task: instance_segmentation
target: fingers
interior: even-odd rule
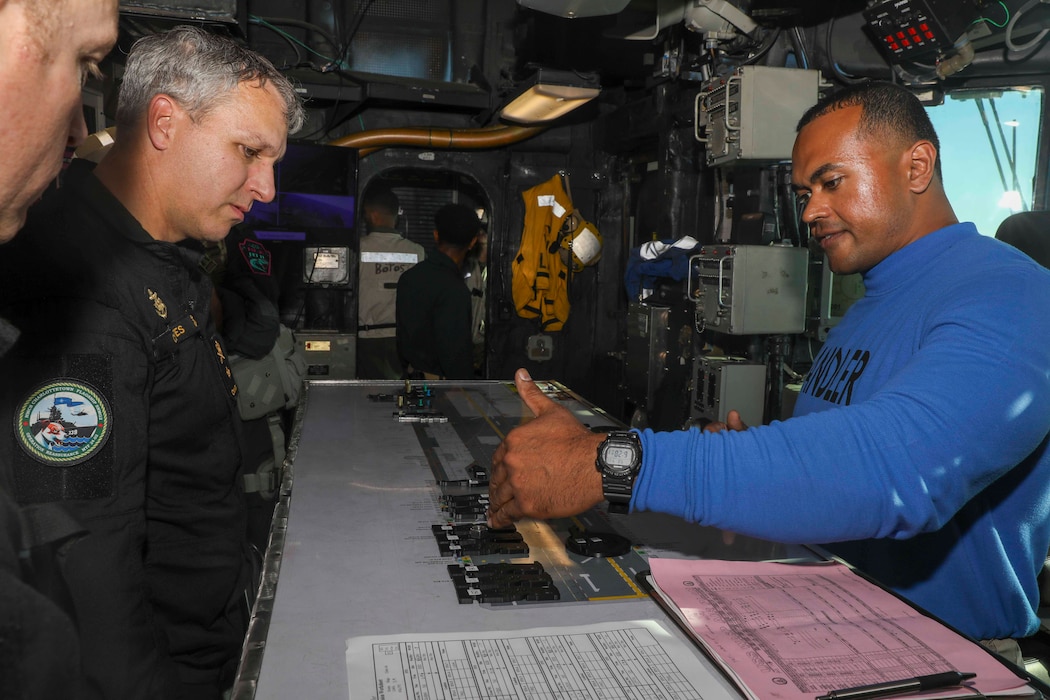
[[[487,515],[487,523],[489,527],[495,529],[508,527],[521,518],[521,514],[517,508],[516,504],[512,499],[498,505],[494,503],[490,504]]]
[[[553,401],[542,392],[532,379],[527,370],[520,368],[515,375],[515,384],[520,397],[537,418],[546,410],[556,405]]]
[[[487,512],[487,522],[489,527],[496,528],[508,527],[514,522],[522,517],[521,511],[514,499],[513,489],[505,481],[498,484],[493,483],[490,488],[489,505]]]
[[[738,411],[734,410],[730,410],[727,415],[725,422],[717,421],[713,421],[704,426],[703,430],[707,432],[720,432],[725,430],[742,431],[747,430],[748,426],[743,421]]]
[[[730,410],[727,415],[726,423],[729,429],[736,431],[740,431],[747,430],[748,426],[743,421],[738,411],[734,410]]]
[[[487,515],[489,527],[496,527],[493,519],[507,498],[503,493],[507,490],[505,486],[506,474],[503,465],[503,457],[506,451],[505,445],[502,441],[494,452],[490,469],[489,494],[489,500],[490,504]]]

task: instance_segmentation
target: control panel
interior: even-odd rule
[[[876,3],[863,11],[867,31],[890,63],[928,59],[935,54],[948,52],[980,13],[977,0],[886,0]]]

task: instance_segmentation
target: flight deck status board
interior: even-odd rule
[[[648,557],[709,558],[761,560],[794,556],[782,546],[738,536],[655,513],[609,514],[601,505],[576,517],[543,522],[524,519],[508,529],[491,531],[483,524],[488,473],[493,453],[507,432],[533,417],[510,382],[495,381],[414,383],[406,390],[403,382],[310,380],[296,416],[260,588],[235,685],[234,699],[347,698],[346,639],[366,635],[521,630],[547,626],[581,625],[662,617],[663,613],[635,584],[635,574],[648,568]],[[559,384],[538,382],[545,392],[593,430],[603,431],[620,424]]]
[[[596,510],[574,518],[542,522],[527,520],[505,529],[492,530],[485,524],[488,501],[488,473],[493,453],[505,434],[523,421],[523,406],[513,390],[493,393],[487,385],[444,386],[416,381],[367,395],[375,409],[403,427],[410,427],[433,477],[435,554],[448,560],[449,584],[454,586],[460,603],[499,604],[513,603],[604,600],[647,596],[635,583],[635,575],[646,568],[644,558],[628,537],[618,533],[604,512]],[[547,395],[570,408],[594,431],[607,431],[620,425],[558,384],[538,382]]]

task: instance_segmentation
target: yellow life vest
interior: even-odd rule
[[[561,176],[556,174],[549,180],[523,192],[525,211],[523,232],[519,250],[512,263],[512,293],[518,316],[525,318],[539,318],[543,331],[561,331],[570,311],[567,286],[569,271],[559,252],[560,246],[559,233],[566,219],[573,212],[573,205],[563,186]]]

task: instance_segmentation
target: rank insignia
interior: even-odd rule
[[[156,313],[163,319],[167,319],[167,309],[166,305],[152,289],[147,288],[147,296],[153,303]]]
[[[111,418],[109,404],[101,393],[86,383],[69,379],[57,379],[34,388],[20,404],[16,417],[15,432],[21,449],[35,460],[52,466],[65,467],[79,464],[89,459],[101,449],[111,434]]]

